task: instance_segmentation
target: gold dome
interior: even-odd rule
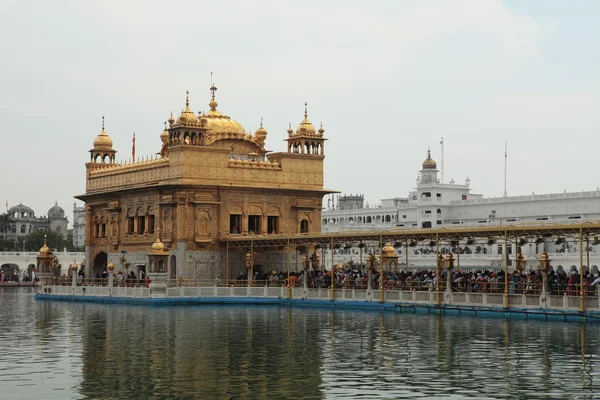
[[[165,122],[165,128],[161,134],[160,135],[161,140],[163,144],[167,142],[168,140],[169,133],[167,129],[167,122]]]
[[[316,130],[310,121],[308,120],[307,115],[307,104],[305,101],[305,108],[304,119],[299,125],[296,131],[297,136],[298,135],[314,135],[316,134]]]
[[[182,124],[194,124],[198,123],[198,119],[195,114],[191,109],[189,106],[189,91],[186,91],[186,106],[178,118],[177,123]]]
[[[263,127],[263,122],[261,117],[261,122],[260,126],[255,132],[255,136],[259,141],[264,142],[266,138],[267,134],[267,130]]]
[[[213,84],[210,89],[212,93],[212,100],[209,102],[210,110],[202,116],[206,119],[207,127],[212,134],[219,135],[226,135],[229,137],[246,138],[246,132],[242,125],[228,116],[221,114],[217,109],[218,103],[215,99],[215,91],[218,89]]]
[[[165,250],[165,246],[164,245],[160,240],[161,239],[157,237],[156,241],[155,242],[152,246],[152,251],[155,252],[162,252]]]
[[[109,261],[108,266],[107,264],[107,268],[109,271],[113,271],[115,267],[113,262],[111,261],[113,260]]]
[[[383,256],[392,256],[392,257],[396,256],[396,253],[394,248],[389,242],[383,247],[382,252]]]
[[[423,162],[422,167],[422,169],[436,169],[437,167],[437,166],[436,162],[432,159],[430,154],[430,150],[428,150],[428,155],[427,159]]]
[[[40,255],[46,255],[50,253],[51,251],[49,247],[48,247],[46,243],[46,238],[44,241],[44,245],[41,247],[39,251]]]
[[[102,128],[101,132],[97,135],[93,143],[94,148],[96,149],[100,148],[101,149],[112,149],[113,142],[106,132],[104,126],[104,115],[102,118]]]

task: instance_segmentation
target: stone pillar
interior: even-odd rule
[[[85,258],[86,262],[84,266],[83,265],[84,270],[85,278],[91,278],[92,276],[92,266],[94,261],[93,259],[92,246],[86,243],[85,248]]]
[[[71,264],[72,286],[72,287],[76,287],[77,283],[76,279],[77,279],[78,264],[77,264],[75,260],[74,260],[73,264]]]

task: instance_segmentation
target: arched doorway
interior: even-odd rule
[[[9,263],[5,264],[4,264],[0,267],[0,271],[2,271],[3,272],[5,277],[5,281],[11,280],[13,277],[13,275],[18,276],[18,274],[19,268],[17,264]]]
[[[101,276],[107,265],[107,253],[106,253],[102,251],[95,256],[93,264],[92,273],[92,277]]]
[[[29,264],[27,268],[27,275],[23,278],[26,279],[30,279],[28,278],[32,276],[32,270],[33,272],[36,268],[36,265],[34,264]]]
[[[169,279],[175,279],[177,278],[176,261],[176,256],[174,255],[172,255],[170,261],[169,275]]]

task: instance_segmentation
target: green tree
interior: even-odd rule
[[[2,213],[4,214],[0,214],[0,230],[3,234],[3,238],[6,239],[7,235],[10,230],[12,225],[12,221],[11,216],[7,213]]]
[[[66,246],[66,241],[61,234],[56,232],[50,231],[36,231],[24,237],[21,241],[25,240],[25,249],[28,251],[38,251],[42,247],[44,243],[44,239],[46,239],[46,243],[49,248],[53,251],[62,251]]]

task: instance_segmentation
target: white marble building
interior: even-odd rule
[[[48,210],[47,216],[36,216],[34,210],[27,206],[22,204],[14,206],[7,210],[7,214],[10,219],[10,226],[5,233],[4,227],[0,227],[0,237],[18,242],[24,237],[31,233],[38,231],[46,231],[51,230],[61,234],[66,240],[67,234],[67,230],[68,220],[63,209],[56,204]]]
[[[85,206],[77,207],[77,203],[73,203],[73,226],[72,230],[73,234],[73,244],[76,248],[85,247]]]
[[[365,206],[363,195],[340,196],[335,206],[330,202],[322,213],[322,232],[331,233],[350,231],[381,230],[414,228],[423,229],[457,225],[466,226],[475,226],[538,223],[579,223],[586,220],[600,220],[600,190],[593,191],[489,198],[471,192],[469,178],[463,184],[439,182],[436,162],[428,155],[422,166],[416,184],[416,190],[410,192],[408,197],[385,199],[377,206]],[[519,249],[528,258],[528,268],[536,269],[538,255],[544,250],[548,252],[555,266],[567,270],[579,265],[579,243],[571,239],[565,240],[546,239],[535,243],[530,242],[519,245]],[[498,243],[477,243],[473,244],[461,243],[461,264],[467,268],[502,268],[504,247]],[[405,257],[408,252],[408,268],[434,268],[435,251],[425,245],[417,248],[397,248],[401,269],[406,267]],[[589,252],[584,250],[584,263],[588,264],[596,271],[600,262],[600,241],[595,240],[584,244],[584,248],[589,248]],[[351,262],[360,263],[359,249],[339,249],[334,252],[335,265]],[[507,250],[510,265],[514,261],[515,253],[512,248],[515,244],[510,244]],[[330,251],[325,251],[323,255],[326,264],[330,264]],[[379,249],[373,248],[372,252],[377,253]]]
[[[381,204],[374,207],[364,206],[362,195],[341,196],[336,207],[330,203],[322,212],[322,231],[328,233],[350,231],[391,229],[397,227],[407,227],[428,228],[449,225],[470,225],[474,226],[511,224],[535,221],[562,222],[576,222],[600,219],[600,190],[564,193],[486,198],[479,194],[471,193],[470,180],[466,179],[464,184],[439,182],[436,162],[429,156],[423,163],[416,185],[416,190],[410,192],[408,198],[382,199]]]

